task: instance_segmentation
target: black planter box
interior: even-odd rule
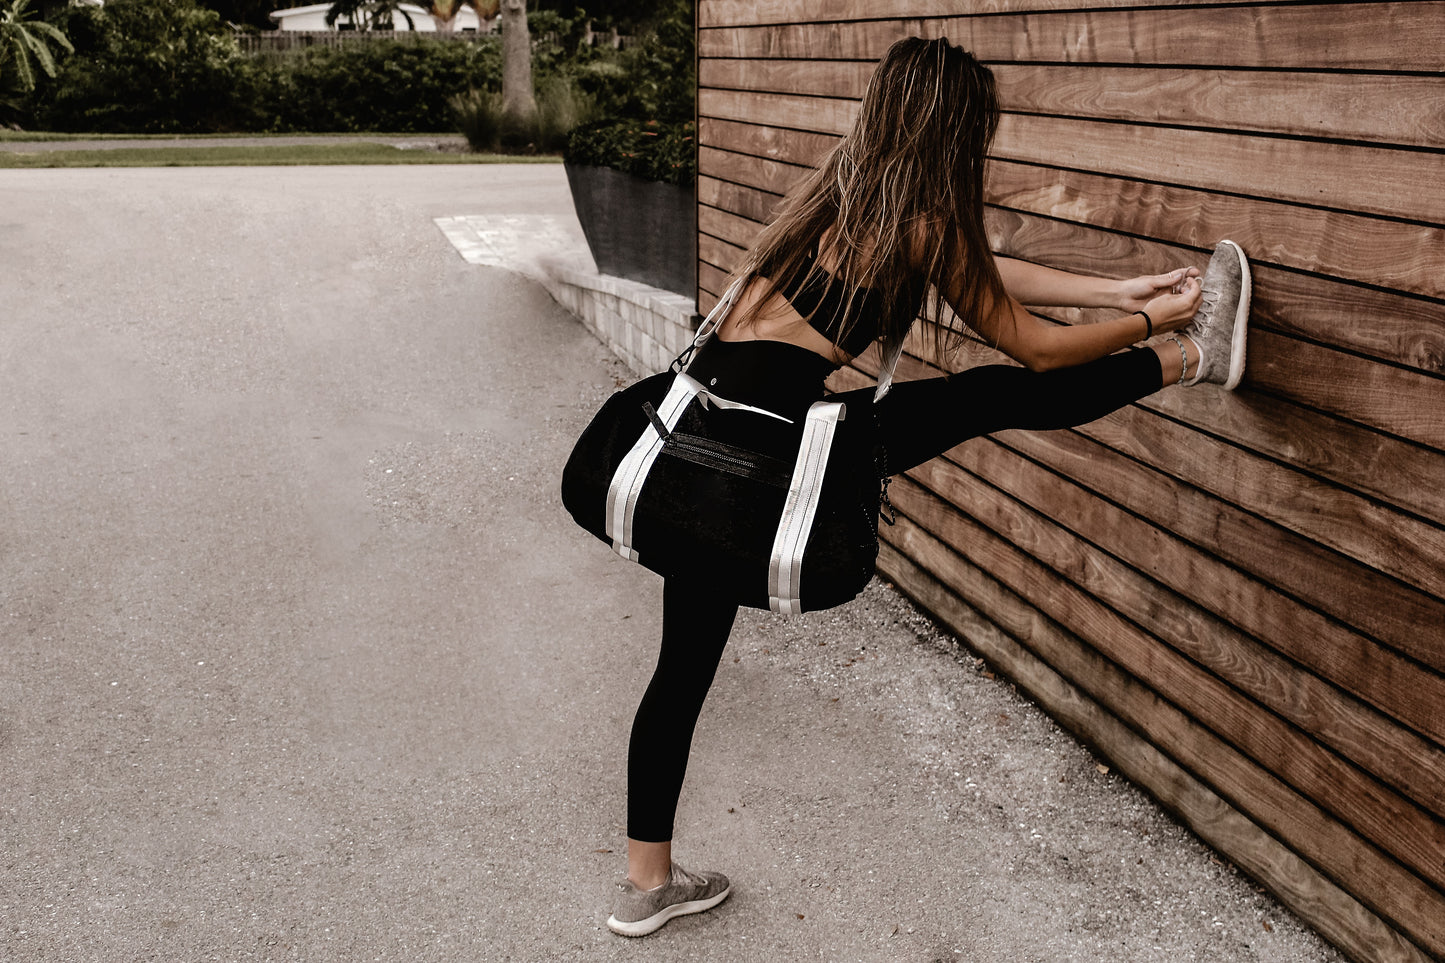
[[[695,188],[645,180],[607,167],[564,164],[576,212],[599,272],[633,280],[690,297],[696,294],[696,207]]]

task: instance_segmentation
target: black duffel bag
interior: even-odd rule
[[[742,605],[791,614],[833,607],[855,598],[872,576],[878,551],[877,527],[882,485],[870,446],[847,434],[844,405],[826,400],[815,403],[800,423],[765,410],[716,396],[687,374],[684,363],[691,349],[668,371],[641,380],[609,397],[581,435],[562,473],[562,501],[579,525],[613,547],[620,554],[666,577],[686,573],[707,579]],[[730,291],[699,330],[693,349],[707,340],[725,314],[735,292]],[[767,452],[745,443],[753,433],[770,438]],[[790,458],[777,457],[779,432],[786,436]],[[876,399],[888,389],[885,374]]]

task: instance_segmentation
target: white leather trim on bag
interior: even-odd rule
[[[773,547],[769,565],[770,609],[776,614],[793,615],[802,613],[799,592],[803,555],[816,514],[830,453],[838,422],[844,419],[845,404],[820,401],[810,407],[804,423],[803,437]]]
[[[638,556],[633,547],[633,523],[638,496],[664,441],[650,422],[643,430],[638,440],[619,464],[609,487],[606,526],[607,535],[612,539],[614,552],[631,561],[638,561]],[[679,373],[674,379],[657,414],[669,432],[673,430],[686,407],[703,388],[697,381],[684,373]]]

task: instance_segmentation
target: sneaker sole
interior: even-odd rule
[[[1225,390],[1234,390],[1241,381],[1245,366],[1246,354],[1247,325],[1252,295],[1251,275],[1247,259],[1241,247],[1235,242],[1226,240],[1237,256],[1241,272],[1241,285],[1232,334],[1230,364],[1227,377],[1221,387]]]
[[[622,936],[637,937],[648,935],[659,929],[675,917],[703,912],[718,905],[730,895],[730,886],[716,895],[704,900],[689,901],[670,905],[657,913],[642,920],[631,922],[618,921],[615,916],[610,916],[605,923],[611,931]]]

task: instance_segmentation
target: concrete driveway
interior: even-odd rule
[[[624,760],[629,721],[654,657],[661,584],[573,527],[554,491],[571,440],[626,372],[533,282],[509,271],[464,263],[431,218],[512,213],[571,216],[561,167],[557,166],[0,171],[0,957],[7,961],[418,960],[1306,961],[1340,958],[966,655],[883,585],[846,608],[794,620],[744,615],[702,719],[679,823],[678,859],[731,874],[736,895],[715,912],[675,922],[647,941],[627,942],[602,929],[624,843]]]

